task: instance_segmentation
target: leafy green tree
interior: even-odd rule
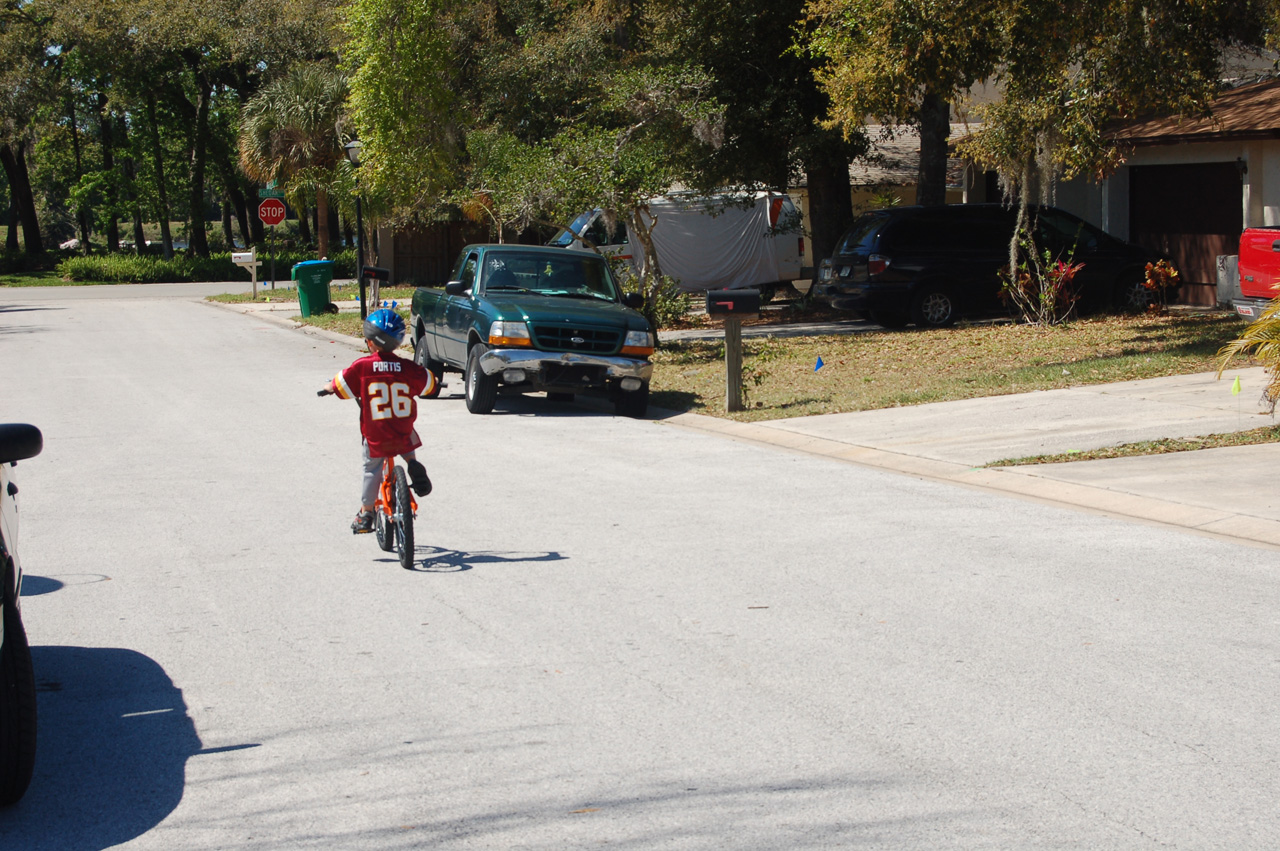
[[[1018,226],[1010,245],[1010,269],[1034,269],[1037,251],[1027,210],[1034,201],[1052,202],[1055,181],[1080,175],[1103,176],[1114,170],[1123,160],[1122,152],[1108,139],[1107,130],[1115,121],[1157,112],[1203,114],[1220,86],[1222,50],[1229,37],[1220,0],[1085,0],[1069,6],[1005,0],[995,40],[1001,60],[995,76],[1003,92],[1001,100],[981,109],[982,127],[960,146],[979,165],[998,172],[1007,193],[1018,200]],[[1054,284],[1048,277],[1032,275],[1032,303]]]
[[[6,0],[0,6],[0,161],[8,181],[14,210],[21,225],[25,250],[28,255],[37,256],[44,252],[28,157],[36,139],[34,120],[41,104],[51,97],[54,89],[46,51],[49,18],[44,9],[18,0]]]
[[[978,81],[993,73],[1000,61],[1000,21],[1010,3],[1005,0],[810,0],[806,7],[806,26],[802,31],[801,46],[822,62],[817,77],[831,98],[830,118],[848,131],[865,125],[868,117],[887,125],[916,124],[921,136],[918,199],[921,204],[945,204],[947,145],[951,102]],[[1048,5],[1036,0],[1025,0],[1028,6]],[[1075,3],[1061,7],[1077,14]]]
[[[449,39],[449,4],[442,0],[352,0],[342,21],[348,39],[343,52],[343,68],[349,77],[351,118],[362,142],[361,185],[364,192],[385,197],[404,214],[435,208],[441,194],[452,187],[452,165],[462,142],[462,128],[468,123],[466,115],[456,113],[457,93],[454,83],[455,59]]]
[[[239,147],[241,168],[253,179],[265,182],[275,180],[293,197],[314,193],[318,215],[318,249],[321,256],[328,256],[330,243],[328,197],[338,163],[344,160],[344,110],[347,93],[347,79],[334,67],[324,62],[295,66],[283,77],[265,87],[245,104],[241,121]]]
[[[852,219],[849,174],[850,160],[866,151],[866,138],[852,127],[846,139],[841,131],[822,126],[830,111],[830,99],[815,79],[816,60],[794,48],[795,29],[802,16],[806,0],[648,0],[643,28],[650,52],[671,61],[690,63],[703,69],[711,80],[710,94],[723,109],[723,143],[710,151],[702,169],[703,189],[724,186],[766,186],[783,192],[802,176],[808,191],[808,232],[815,257],[826,257]]]

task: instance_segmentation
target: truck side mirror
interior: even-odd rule
[[[644,304],[644,298],[642,294],[637,292],[628,292],[623,295],[622,304],[626,307],[637,310],[643,308]]]
[[[445,293],[452,296],[457,296],[464,295],[469,289],[463,281],[448,281],[445,286]]]

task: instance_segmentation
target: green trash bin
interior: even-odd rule
[[[308,317],[318,313],[331,312],[330,285],[333,273],[333,262],[328,260],[301,261],[293,266],[291,276],[297,287],[301,316]]]

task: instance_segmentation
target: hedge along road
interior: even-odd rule
[[[467,415],[454,375],[443,399],[422,403],[423,455],[436,486],[420,514],[417,570],[404,571],[369,538],[348,533],[360,479],[355,408],[313,393],[355,350],[183,297],[107,298],[115,289],[76,299],[7,290],[0,298],[0,357],[7,364],[3,420],[35,422],[45,430],[45,453],[20,465],[27,620],[41,686],[41,752],[28,798],[0,816],[0,846],[19,848],[486,848],[531,847],[830,848],[1272,846],[1279,842],[1274,618],[1280,603],[1274,552],[911,478],[536,399],[502,402],[491,417]]]

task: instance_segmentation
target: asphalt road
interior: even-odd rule
[[[359,445],[355,406],[313,392],[356,354],[352,349],[189,298],[0,291],[0,420],[34,422],[45,430],[46,452],[21,465],[24,611],[40,684],[41,740],[35,779],[22,804],[0,814],[2,849],[387,849],[1266,848],[1280,846],[1280,726],[1274,708],[1280,689],[1280,588],[1274,551],[1044,505],[533,398],[504,404],[488,418],[466,414],[457,377],[419,419],[435,489],[419,513],[417,570],[407,571],[348,526],[359,499]]]

